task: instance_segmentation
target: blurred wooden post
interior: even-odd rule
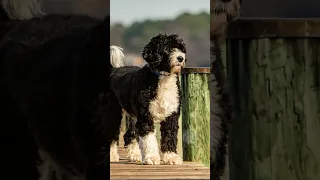
[[[320,19],[239,19],[229,25],[228,31],[227,53],[228,77],[233,98],[233,107],[234,117],[230,131],[229,153],[230,163],[230,180],[237,180],[320,180],[320,75]]]
[[[210,93],[209,89],[210,75],[210,68],[185,68],[182,73],[181,77],[182,81],[181,80],[183,94],[182,107],[182,136],[183,156],[184,160],[191,161],[195,161],[200,162],[209,167],[210,161]]]

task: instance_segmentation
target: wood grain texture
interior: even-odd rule
[[[210,98],[209,83],[210,73],[194,73],[190,74],[184,73],[186,74],[182,74],[182,89],[183,93],[182,110],[182,128],[183,156],[184,160],[200,162],[209,167],[210,161]]]
[[[234,117],[230,130],[229,152],[230,156],[230,180],[320,180],[320,90],[319,86],[320,72],[320,38],[264,38],[262,39],[238,39],[228,40],[227,49],[228,78],[231,84],[231,89],[233,97]]]
[[[202,164],[195,162],[185,162],[181,165],[142,165],[138,163],[131,163],[126,160],[126,155],[125,150],[123,146],[124,144],[122,136],[124,134],[121,134],[120,139],[119,147],[120,163],[110,163],[110,179],[114,180],[127,179],[145,179],[143,180],[152,179],[210,179],[210,169]]]

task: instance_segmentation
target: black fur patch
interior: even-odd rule
[[[138,120],[136,125],[139,130],[138,132],[139,136],[144,136],[149,133],[153,131],[154,127],[153,121],[148,109],[150,101],[155,98],[158,81],[158,75],[154,74],[148,66],[142,68],[130,66],[128,67],[115,68],[112,70],[111,81],[111,87],[112,91],[116,94],[118,100],[122,107],[131,115],[135,116]]]
[[[1,119],[4,119],[1,132],[5,134],[8,142],[2,145],[7,149],[5,154],[8,158],[1,161],[5,165],[15,162],[8,168],[16,173],[5,179],[27,179],[34,180],[39,178],[36,173],[36,163],[39,159],[37,153],[38,147],[47,152],[54,161],[64,170],[73,169],[71,173],[91,179],[109,179],[109,155],[110,143],[114,134],[119,133],[113,128],[120,123],[109,121],[108,117],[119,114],[112,109],[108,109],[111,103],[113,108],[117,101],[112,102],[112,94],[109,88],[110,65],[108,60],[110,55],[108,50],[110,24],[108,16],[103,22],[92,18],[81,16],[71,16],[51,15],[46,17],[23,21],[12,21],[7,32],[0,41],[0,58],[1,64],[0,89]],[[106,106],[102,115],[97,112],[99,107]],[[102,99],[98,98],[101,93],[106,94]],[[103,99],[108,99],[109,103],[103,104]]]
[[[220,137],[216,151],[216,154],[211,154],[210,172],[210,179],[220,180],[220,177],[224,175],[226,164],[227,149],[226,147],[228,139],[228,124],[231,119],[231,108],[230,99],[228,91],[226,84],[226,79],[224,71],[224,67],[222,61],[221,54],[221,50],[219,44],[218,38],[212,37],[211,42],[214,47],[211,48],[211,54],[213,57],[211,67],[211,73],[215,76],[215,81],[210,83],[216,83],[216,86],[215,86],[217,94],[211,94],[211,98],[219,99],[217,103],[220,110],[215,112],[211,112],[211,118],[216,117],[219,119],[211,119],[211,121],[219,121],[221,124],[220,134],[221,133]],[[219,96],[219,98],[216,97]],[[216,123],[211,123],[214,124]]]

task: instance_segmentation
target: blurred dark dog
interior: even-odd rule
[[[234,18],[235,17],[239,15],[240,9],[240,5],[242,2],[242,0],[211,0],[210,5],[210,11],[211,19],[210,17],[211,25],[210,29],[211,35],[221,36],[219,35],[221,35],[225,32],[228,22]]]
[[[112,94],[109,87],[110,81],[110,55],[107,49],[109,42],[110,21],[108,16],[103,21],[83,15],[47,15],[43,12],[38,0],[19,1],[15,0],[1,0],[0,45],[0,94],[1,114],[4,152],[2,154],[2,162],[6,170],[0,175],[1,179],[28,180],[38,180],[42,174],[42,179],[68,179],[72,176],[78,179],[109,179],[109,151],[115,127],[120,125],[121,121],[108,122],[109,118],[118,119],[121,114],[117,112],[112,101],[118,102]],[[43,167],[50,168],[43,171]],[[39,173],[38,166],[42,172]]]
[[[210,106],[210,124],[211,128],[210,132],[210,155],[211,153],[210,162],[210,179],[219,180],[226,174],[228,176],[227,172],[225,172],[228,165],[227,143],[228,139],[228,124],[231,120],[231,102],[227,85],[227,80],[225,76],[225,70],[222,59],[219,39],[225,34],[227,23],[239,14],[240,6],[242,0],[211,0],[211,6],[210,11],[211,17],[210,34],[211,48],[211,53],[210,57],[211,61],[211,72],[210,95],[211,99]]]
[[[160,34],[152,39],[143,49],[142,55],[148,64],[143,67],[124,66],[122,52],[120,48],[114,46],[110,47],[111,55],[111,63],[114,68],[111,73],[111,89],[115,94],[121,106],[125,112],[135,118],[135,121],[131,121],[124,138],[129,160],[136,161],[142,160],[143,164],[160,164],[160,154],[155,132],[154,123],[160,123],[161,139],[161,143],[160,147],[163,164],[182,164],[182,159],[177,153],[177,145],[178,121],[180,113],[181,101],[181,96],[179,78],[178,74],[180,73],[181,69],[185,67],[186,57],[185,58],[186,48],[182,39],[177,34],[169,35]],[[111,161],[118,161],[116,143],[119,139],[114,139],[114,143],[111,146]],[[141,155],[139,149],[140,145]]]

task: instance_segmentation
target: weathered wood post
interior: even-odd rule
[[[229,150],[230,160],[230,180],[320,180],[320,49],[320,19],[240,19],[230,24],[227,43],[227,59],[228,77],[233,97],[234,113],[230,134]]]
[[[184,160],[201,162],[205,165],[209,166],[210,160],[210,93],[209,89],[210,75],[210,68],[185,68],[181,75],[181,85],[183,93],[182,108],[182,136],[183,156]]]

